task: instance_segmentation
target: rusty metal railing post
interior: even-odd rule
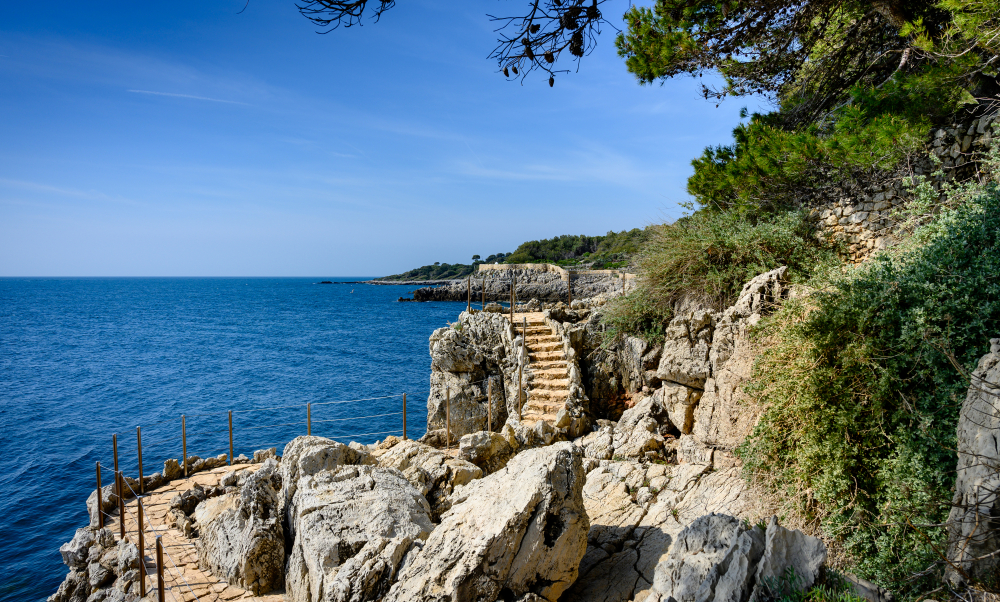
[[[143,465],[142,454],[141,431],[141,426],[136,426],[137,444],[138,468],[138,475],[140,494],[144,493],[144,484]]]
[[[104,518],[102,498],[101,468],[99,460],[96,464],[97,499],[98,525],[99,528],[104,528]]]
[[[156,536],[156,554],[157,574],[158,596],[158,602],[165,602],[165,591],[163,573],[163,549],[162,547],[161,536]]]
[[[311,437],[311,403],[307,403],[307,435]]]
[[[467,280],[467,311],[471,312],[471,273]]]
[[[140,562],[140,573],[139,577],[140,589],[140,597],[143,598],[146,596],[146,579],[147,575],[145,562],[144,515],[141,498],[137,500],[137,514],[138,520],[137,533]]]
[[[118,499],[119,515],[119,527],[120,539],[124,540],[126,531],[125,524],[125,513],[124,490],[124,482],[121,472],[116,472],[116,487]]]
[[[233,438],[232,417],[232,413],[231,409],[228,413],[228,419],[229,441],[229,465],[232,466],[233,464]]]
[[[407,396],[405,392],[402,398],[402,425],[403,427],[402,432],[402,436],[403,440],[407,440]]]
[[[113,447],[114,469],[116,473],[119,471],[118,448],[117,443],[117,435],[113,433],[112,439]]]
[[[492,380],[488,378],[487,382],[488,394],[488,401],[487,430],[488,432],[492,432]]]
[[[485,310],[486,298],[486,288],[485,275],[483,275],[480,280],[481,280],[482,291],[482,310]]]
[[[188,475],[187,461],[186,444],[186,417],[182,413],[181,418],[182,442],[182,457],[181,462],[183,470],[183,474],[186,479]]]

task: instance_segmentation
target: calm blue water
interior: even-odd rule
[[[397,297],[411,290],[400,286],[316,285],[319,279],[168,278],[4,279],[0,284],[0,601],[41,600],[55,591],[66,572],[57,548],[86,523],[85,500],[95,485],[95,462],[113,466],[111,436],[118,433],[120,466],[133,477],[137,472],[135,426],[142,426],[144,474],[161,470],[163,459],[181,457],[180,414],[187,414],[188,453],[204,457],[228,452],[227,410],[234,410],[235,454],[281,445],[305,431],[305,404],[398,395],[390,399],[313,406],[313,434],[369,443],[386,435],[355,436],[351,434],[401,430],[401,416],[327,422],[319,421],[400,412],[402,392],[408,393],[408,435],[419,438],[425,431],[429,374],[428,335],[463,310],[462,303],[396,303]],[[282,409],[244,411],[278,406]]]

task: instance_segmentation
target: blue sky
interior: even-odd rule
[[[600,234],[672,220],[681,215],[690,160],[709,144],[728,143],[741,106],[758,107],[740,99],[716,107],[698,97],[698,83],[687,77],[663,85],[639,87],[615,52],[610,28],[577,73],[560,76],[551,89],[540,75],[521,84],[505,81],[488,57],[496,38],[486,13],[519,13],[524,0],[441,2],[402,0],[379,21],[319,36],[290,0],[243,4],[245,0],[159,3],[1,3],[0,12],[0,276],[331,276],[391,274],[436,261],[454,263],[513,249],[522,241],[564,234]],[[605,14],[621,15],[629,3],[607,3]]]

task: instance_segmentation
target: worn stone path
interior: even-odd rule
[[[147,594],[143,601],[158,601],[155,536],[160,535],[164,551],[164,566],[165,600],[174,602],[248,600],[267,602],[280,602],[284,600],[283,591],[264,596],[254,596],[251,592],[224,582],[198,567],[198,556],[193,539],[187,539],[180,530],[169,526],[168,516],[171,498],[199,483],[202,487],[217,486],[223,474],[231,471],[248,470],[253,471],[259,468],[261,464],[248,464],[231,467],[226,466],[197,473],[186,479],[177,479],[160,488],[146,494],[142,499],[146,522],[145,538],[143,555],[147,574],[146,582]],[[134,498],[126,503],[126,539],[138,546],[137,523],[138,501]],[[119,524],[117,518],[105,524],[118,538]]]
[[[561,338],[547,325],[541,312],[514,314],[514,323],[519,333],[525,332],[525,344],[528,355],[528,363],[525,376],[526,381],[527,401],[522,409],[522,423],[529,427],[542,420],[555,424],[556,414],[565,407],[565,403],[569,395],[569,385],[568,362]]]

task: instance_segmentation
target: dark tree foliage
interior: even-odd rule
[[[781,103],[785,116],[798,124],[812,120],[842,101],[855,84],[879,85],[911,61],[911,40],[901,33],[908,23],[919,22],[932,36],[940,32],[950,16],[931,0],[891,0],[881,1],[847,0],[658,0],[653,8],[633,7],[625,14],[628,30],[617,38],[618,53],[627,59],[627,67],[643,84],[683,74],[694,75],[717,69],[726,79],[722,88],[702,87],[705,98],[721,99],[729,95],[764,94]]]
[[[369,4],[368,0],[353,0],[349,1],[329,0],[307,0],[300,4],[295,4],[301,14],[320,27],[325,29],[319,33],[329,33],[342,25],[349,27],[362,24],[362,19]],[[377,22],[385,11],[395,6],[395,0],[377,0],[372,3],[370,12],[373,19]]]
[[[497,46],[489,57],[497,61],[499,71],[509,79],[523,78],[533,71],[540,71],[549,75],[548,82],[552,87],[556,73],[567,73],[569,69],[557,69],[556,62],[568,52],[570,60],[577,62],[594,48],[602,25],[608,23],[599,8],[606,0],[532,0],[522,16],[489,16],[493,21],[499,24]],[[303,15],[328,33],[342,25],[348,27],[361,24],[366,11],[375,22],[389,9],[395,6],[395,0],[306,0],[296,6]]]

